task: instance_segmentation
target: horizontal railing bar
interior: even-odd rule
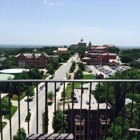
[[[140,82],[140,79],[97,79],[89,80],[87,79],[88,80],[84,79],[78,80],[79,79],[71,80],[60,80],[62,79],[58,80],[60,79],[55,80],[57,79],[52,80],[48,80],[36,79],[30,79],[26,80],[20,79],[21,80],[17,79],[19,80],[0,80],[0,83],[5,82],[9,83],[13,83],[14,81],[14,83],[19,82],[53,82],[51,83],[58,82]]]

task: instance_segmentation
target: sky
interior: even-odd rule
[[[140,0],[0,0],[0,44],[10,44],[33,45],[66,45],[77,44],[82,39],[88,44],[90,40],[93,45],[113,44],[116,46],[140,46]]]

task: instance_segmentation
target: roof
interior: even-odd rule
[[[7,74],[11,73],[10,74],[18,73],[22,73],[24,71],[29,71],[29,69],[3,69],[5,70],[1,70],[0,73],[9,73]]]
[[[77,44],[82,43],[87,43],[83,41],[83,40],[82,38],[81,41]]]
[[[102,46],[113,47],[116,45],[112,44],[105,44]]]
[[[10,74],[0,74],[0,80],[7,80],[9,78],[13,79],[14,77],[14,75]]]
[[[58,51],[68,51],[68,48],[58,48]]]
[[[116,54],[114,53],[104,53],[100,55],[112,55],[116,56]]]
[[[136,61],[136,62],[140,62],[140,58],[139,57]]]
[[[71,44],[73,45],[69,45],[72,46],[78,46],[78,44]]]
[[[91,59],[88,57],[83,57],[85,58],[81,58],[84,59]]]
[[[132,100],[129,98],[125,98],[125,105],[130,104],[128,103],[132,103]],[[133,103],[137,103],[135,102],[133,101]]]
[[[83,92],[82,97],[83,95],[82,100],[82,109],[87,109],[88,111],[89,107],[89,101],[88,103],[89,99],[90,96],[89,95],[89,90],[84,90],[84,94]],[[76,103],[74,103],[73,109],[80,109],[81,101],[81,89],[74,89],[74,94],[75,92],[74,98],[75,96],[78,102]],[[91,94],[91,110],[97,110],[98,108],[98,103],[94,96]],[[110,109],[110,107],[105,105],[107,104],[105,103],[99,103],[99,109],[106,109],[106,108]],[[72,103],[69,102],[69,107],[72,108]]]
[[[35,59],[36,58],[37,58],[41,56],[41,53],[24,53],[23,55],[27,58],[33,58],[33,54]],[[48,55],[44,53],[43,55],[46,57],[50,57]],[[14,57],[17,57],[21,55],[22,54],[19,54]]]
[[[115,62],[116,64],[117,60],[115,59],[109,59],[109,62]]]
[[[57,50],[52,51],[55,52],[57,52]]]
[[[8,58],[5,57],[1,57],[3,58],[0,58],[0,61],[4,61]]]
[[[98,46],[100,47],[95,47],[95,49],[106,49],[108,47]]]

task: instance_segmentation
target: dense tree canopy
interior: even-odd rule
[[[19,128],[21,129],[17,131],[16,135],[13,136],[13,140],[25,140],[26,138],[26,133],[24,128]]]
[[[63,133],[63,127],[64,129],[64,133],[66,133],[67,125],[67,120],[65,119],[67,119],[65,115],[63,116],[63,112],[60,110],[56,110],[58,111],[54,112],[53,124],[51,125],[53,125],[54,133]],[[64,119],[62,118],[64,117]],[[64,121],[64,125],[63,123]]]
[[[83,73],[81,69],[78,69],[76,73],[74,74],[74,78],[77,79],[83,79]]]
[[[130,126],[136,128],[138,127],[137,123],[139,118],[139,112],[140,94],[140,83],[132,83],[128,82],[126,83],[122,82],[112,83],[114,82],[110,82],[108,83],[100,83],[100,87],[98,84],[96,87],[95,91],[93,91],[93,93],[95,97],[98,101],[102,103],[108,101],[112,106],[115,111],[115,122],[116,123],[112,122],[108,131],[111,137],[108,137],[107,140],[111,140],[111,139],[114,133],[114,140],[118,140],[121,136],[123,136],[122,140],[127,140],[129,137],[128,129]],[[119,73],[121,72],[117,72],[113,77],[112,75],[111,79],[140,79],[140,72],[136,69],[129,69]],[[132,103],[128,103],[128,104],[124,106],[124,100],[126,97],[130,99],[134,100],[133,108],[132,107]],[[134,135],[134,138],[136,138],[136,132]],[[132,114],[131,113],[131,112],[132,108],[133,110]],[[122,125],[123,127],[123,132],[122,129]],[[107,94],[108,92],[108,96],[107,98]],[[123,119],[124,121],[124,122],[122,121]]]
[[[120,49],[117,47],[108,47],[108,51],[111,53],[119,54]]]
[[[140,49],[130,49],[126,50],[122,50],[120,56],[122,62],[125,63],[131,63],[134,64],[132,62],[138,59],[139,57],[140,59]]]
[[[75,69],[76,64],[75,61],[74,61],[71,66],[70,68],[70,72],[73,72]]]

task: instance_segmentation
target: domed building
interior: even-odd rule
[[[81,47],[86,47],[86,42],[82,41],[84,40],[82,38],[81,40],[78,44],[79,49]]]

